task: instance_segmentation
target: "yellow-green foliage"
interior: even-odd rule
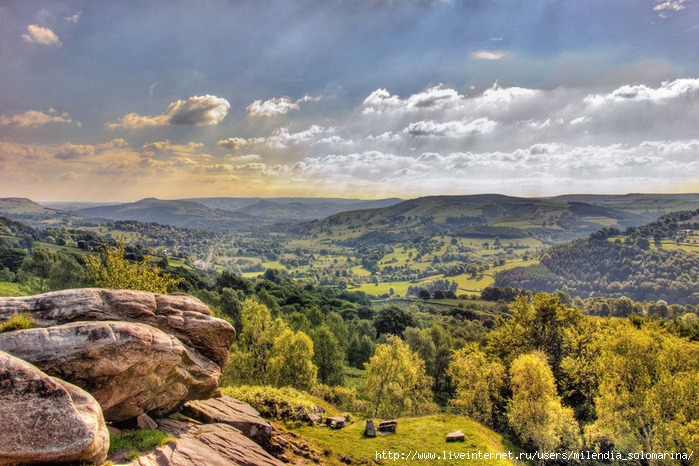
[[[140,262],[132,263],[124,258],[125,246],[122,242],[118,247],[109,247],[102,251],[99,256],[89,255],[84,256],[89,279],[95,286],[112,289],[125,289],[147,291],[157,293],[167,293],[168,289],[175,286],[180,281],[170,278],[169,274],[162,274],[156,265],[151,264],[149,256],[144,257]]]
[[[541,352],[533,352],[520,356],[512,362],[510,369],[510,383],[513,395],[508,405],[507,414],[508,421],[513,430],[525,441],[531,441],[539,451],[553,451],[561,447],[577,448],[579,429],[574,417],[573,409],[567,407],[563,407],[557,393],[553,374],[548,364],[546,355]]]
[[[363,395],[371,402],[373,415],[393,417],[404,415],[410,415],[414,416],[433,413],[437,411],[437,407],[432,401],[432,379],[426,375],[425,362],[398,337],[391,335],[388,339],[388,344],[377,345],[375,354],[366,365],[364,377]]]
[[[341,386],[331,386],[318,384],[311,390],[311,394],[318,397],[335,406],[341,410],[349,412],[363,412],[368,411],[369,407],[368,402],[359,399],[359,395],[355,387],[349,388]]]
[[[13,316],[5,322],[0,324],[0,333],[12,331],[17,330],[29,329],[34,327],[35,323],[34,319],[30,316],[26,314],[21,313]]]
[[[272,418],[277,420],[296,421],[307,421],[310,414],[317,411],[317,404],[306,394],[290,387],[280,388],[275,388],[267,386],[240,386],[236,387],[225,387],[221,389],[223,394],[240,400],[249,404],[257,410],[263,417]]]
[[[295,332],[290,329],[285,329],[274,339],[270,356],[267,364],[268,378],[270,382],[279,387],[289,386],[308,391],[316,382],[317,368],[312,362],[313,354],[313,341],[302,331]]]
[[[699,395],[699,343],[689,341],[670,334],[655,321],[638,328],[626,321],[614,321],[600,342],[601,353],[597,362],[599,377],[599,396],[595,399],[598,418],[595,423],[586,427],[587,438],[595,443],[611,439],[618,449],[631,452],[643,450],[649,452],[678,451],[690,452],[699,449],[699,411],[696,400]]]
[[[479,349],[477,343],[469,343],[463,348],[455,352],[449,365],[447,372],[456,387],[456,396],[450,400],[450,404],[455,410],[489,426],[494,425],[494,414],[496,406],[500,400],[500,390],[504,384],[505,374],[505,368],[499,361],[495,360]]]
[[[176,439],[161,431],[144,429],[145,430],[137,430],[131,433],[116,435],[110,435],[110,442],[109,453],[126,450],[130,451],[129,456],[133,459],[138,458],[138,452],[145,452],[149,450],[163,445]]]

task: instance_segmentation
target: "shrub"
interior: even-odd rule
[[[350,388],[339,386],[331,387],[326,385],[318,384],[312,389],[311,394],[318,397],[342,410],[350,412],[360,412],[367,411],[368,407],[368,402],[358,399],[358,393],[355,387]]]
[[[309,414],[319,414],[325,411],[318,406],[304,393],[289,387],[281,388],[275,388],[267,386],[240,386],[236,387],[225,387],[221,390],[223,394],[240,400],[251,405],[264,417],[287,421],[309,421]]]
[[[8,320],[0,325],[0,333],[18,330],[29,329],[34,327],[35,323],[34,319],[30,316],[22,313],[14,315]]]

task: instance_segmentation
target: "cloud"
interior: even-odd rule
[[[210,95],[190,97],[186,100],[178,100],[170,104],[164,113],[156,116],[143,116],[133,113],[127,115],[118,123],[113,123],[106,125],[111,129],[120,127],[127,128],[138,128],[150,126],[183,125],[201,126],[219,124],[226,116],[231,105],[226,99]]]
[[[455,90],[440,84],[440,85],[429,88],[422,92],[414,94],[405,99],[392,95],[385,89],[379,89],[373,92],[363,101],[362,108],[362,113],[367,114],[378,114],[394,112],[417,112],[423,110],[453,110],[460,107],[464,103],[465,96],[461,95]]]
[[[510,58],[514,55],[510,52],[502,51],[477,50],[471,54],[471,58],[475,60],[483,60],[494,61],[506,59]]]
[[[290,133],[289,128],[285,127],[279,128],[274,131],[272,135],[265,140],[266,145],[272,148],[282,149],[292,146],[306,143],[311,144],[317,137],[332,133],[336,128],[328,128],[317,125],[313,125],[307,130],[295,133]]]
[[[24,41],[31,44],[37,44],[51,46],[61,46],[62,44],[57,35],[50,29],[35,25],[29,25],[27,28],[27,33],[21,35]]]
[[[91,145],[77,145],[69,143],[64,143],[66,144],[61,145],[57,151],[54,155],[55,158],[61,160],[66,160],[79,159],[91,156],[95,154],[95,147]]]
[[[462,120],[460,121],[452,121],[440,123],[430,120],[411,123],[404,131],[411,135],[416,137],[437,136],[456,138],[481,134],[487,134],[491,133],[495,130],[497,123],[487,118],[481,118],[471,121]]]
[[[9,117],[7,116],[0,116],[0,126],[19,127],[31,127],[33,128],[54,123],[73,123],[73,121],[67,113],[58,114],[55,110],[51,108],[46,112],[30,110],[20,114]],[[82,125],[78,122],[74,122],[79,126]]]
[[[236,137],[231,137],[224,140],[219,140],[217,143],[218,146],[225,149],[231,149],[238,150],[246,145],[250,144],[249,140],[244,138]]]
[[[77,24],[80,19],[81,15],[81,11],[77,13],[70,16],[64,17],[64,19],[65,21],[70,23]]]
[[[656,0],[656,4],[653,9],[660,12],[658,16],[662,18],[668,18],[668,12],[674,12],[683,10],[688,7],[692,0]]]
[[[278,98],[274,98],[267,100],[256,100],[246,108],[250,116],[262,116],[269,117],[286,114],[292,111],[301,109],[300,108],[299,104],[311,101],[319,101],[321,97],[312,97],[307,95],[302,98],[295,101],[292,101],[289,97],[285,96]]]
[[[627,85],[620,87],[605,95],[590,95],[585,99],[586,103],[594,105],[601,105],[613,102],[646,102],[661,103],[679,99],[683,99],[699,94],[699,79],[679,79],[674,81],[668,81],[664,82],[657,88],[653,88],[643,85]]]

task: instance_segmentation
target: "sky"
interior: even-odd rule
[[[201,197],[314,197],[373,198],[492,193],[520,196],[548,196],[574,193],[699,192],[699,0],[166,0],[97,2],[90,0],[0,0],[0,197],[25,197],[39,201],[134,201],[146,197],[169,199]]]

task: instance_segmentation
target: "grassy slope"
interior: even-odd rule
[[[25,294],[20,290],[20,286],[16,283],[6,282],[0,282],[0,297],[12,297],[21,296]]]
[[[516,456],[518,450],[500,435],[477,423],[464,417],[440,414],[431,416],[412,418],[402,418],[398,420],[398,430],[396,434],[367,438],[363,436],[366,421],[359,419],[339,431],[327,428],[306,426],[292,430],[320,449],[335,453],[329,457],[336,457],[342,454],[352,459],[352,464],[405,464],[426,465],[430,464],[453,465],[473,464],[478,465],[508,465],[513,463],[506,460],[466,460],[462,459],[402,460],[393,461],[386,459],[377,458],[377,452],[396,452],[407,455],[411,452],[433,453],[438,457],[454,453],[506,453],[511,450]],[[460,429],[465,435],[465,442],[446,443],[446,434]],[[327,464],[334,464],[331,459]]]

